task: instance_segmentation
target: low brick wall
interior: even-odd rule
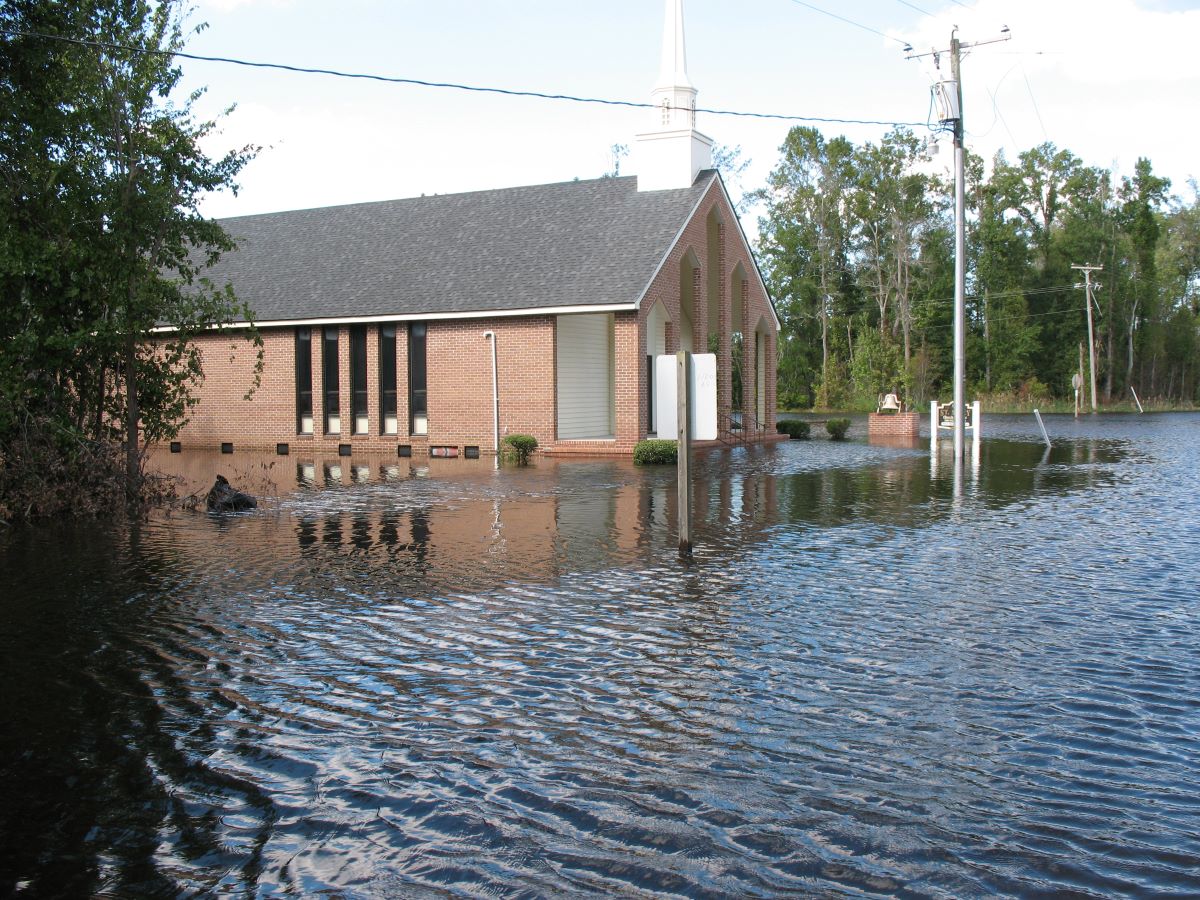
[[[911,438],[918,437],[920,433],[921,414],[917,412],[901,412],[892,414],[882,414],[874,413],[869,415],[868,426],[868,437],[898,437]]]

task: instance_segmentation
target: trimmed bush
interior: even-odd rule
[[[828,420],[825,427],[832,440],[839,441],[844,440],[851,423],[848,418],[837,418]]]
[[[797,440],[809,440],[811,428],[809,423],[805,421],[795,420],[779,420],[777,423],[777,432],[788,435],[790,439]]]
[[[634,463],[640,465],[673,464],[678,463],[677,441],[664,439],[649,439],[638,442],[634,449]]]
[[[506,447],[505,455],[515,460],[518,465],[527,465],[531,455],[538,445],[536,438],[530,435],[522,434],[512,434],[504,437],[502,442]]]

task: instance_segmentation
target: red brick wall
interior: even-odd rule
[[[554,443],[554,319],[547,316],[427,322],[428,436],[409,435],[407,323],[397,323],[397,435],[382,435],[379,383],[379,325],[367,326],[367,359],[369,431],[354,435],[351,415],[349,327],[340,327],[338,340],[340,432],[325,434],[321,328],[313,328],[313,403],[314,435],[297,435],[295,400],[295,328],[262,328],[265,356],[262,386],[249,401],[243,397],[253,380],[254,350],[241,336],[215,335],[200,338],[207,378],[198,393],[200,401],[178,438],[189,447],[216,447],[230,441],[238,448],[272,448],[280,442],[327,451],[347,442],[355,450],[390,450],[405,442],[421,450],[428,445],[479,446],[482,454],[494,452],[491,345],[484,335],[488,330],[496,333],[501,437],[509,433],[532,433],[544,448]]]
[[[914,437],[919,435],[920,429],[921,415],[917,412],[903,412],[892,414],[869,414],[868,431],[869,436],[891,436]]]
[[[243,397],[253,386],[257,351],[241,333],[205,335],[196,342],[201,349],[205,379],[196,393],[200,401],[192,410],[179,439],[189,446],[217,447],[222,442],[233,442],[236,446],[273,446],[278,441],[288,441],[296,429],[295,386],[295,339],[293,329],[267,331],[263,333],[264,368],[261,384],[249,401]],[[319,382],[319,375],[314,371],[314,380]]]
[[[655,303],[663,303],[673,324],[681,321],[681,272],[683,261],[690,251],[701,265],[694,277],[694,350],[707,353],[707,334],[718,333],[718,409],[720,421],[727,422],[730,410],[732,359],[730,333],[732,329],[743,330],[743,340],[749,354],[744,374],[753,373],[754,329],[763,331],[765,366],[765,410],[764,435],[775,434],[776,373],[775,368],[777,335],[768,296],[755,274],[755,263],[743,244],[731,209],[715,181],[650,287],[639,311],[639,353],[644,355],[639,371],[639,397],[644,398],[646,393],[644,360],[647,320]],[[741,321],[733,322],[730,276],[739,264],[748,277],[733,288],[739,292],[743,307]],[[709,321],[708,302],[709,269],[717,268],[718,321]],[[709,259],[708,216],[715,208],[725,224],[719,228],[714,258]],[[640,431],[643,437],[648,429],[646,404],[642,398],[639,409]],[[749,381],[745,384],[744,395],[752,411],[754,394]]]
[[[681,265],[690,250],[700,262],[700,273],[692,277],[697,288],[695,320],[697,351],[705,352],[709,328],[761,329],[772,320],[767,296],[755,276],[733,288],[741,292],[744,313],[740,322],[730,323],[731,289],[726,275],[740,265],[749,274],[755,267],[733,223],[733,213],[715,182],[651,285],[639,310],[614,315],[616,415],[615,441],[556,441],[555,352],[556,319],[552,316],[435,320],[427,322],[428,436],[409,436],[407,323],[397,323],[397,435],[381,435],[379,383],[379,325],[367,326],[369,432],[352,434],[349,327],[339,327],[340,433],[326,435],[323,404],[322,328],[312,327],[313,435],[297,435],[295,400],[295,328],[263,328],[264,366],[261,386],[250,400],[243,399],[253,380],[255,350],[239,335],[214,334],[200,338],[207,378],[198,393],[200,402],[178,438],[188,447],[215,447],[231,441],[237,449],[272,449],[280,441],[316,452],[335,452],[340,443],[357,450],[395,453],[396,444],[411,444],[419,454],[429,446],[479,446],[482,455],[494,453],[490,343],[483,333],[496,333],[500,403],[500,434],[531,433],[545,452],[626,455],[649,430],[645,360],[647,318],[655,303],[663,303],[673,324],[680,322]],[[774,434],[776,336],[772,324],[765,332],[767,436]],[[715,265],[721,273],[719,321],[708,321],[706,271]],[[720,229],[715,258],[709,259],[707,219],[714,207],[728,224]],[[718,370],[726,383],[731,366],[728,334],[722,339]],[[729,413],[728,391],[724,391],[722,413]],[[753,334],[746,335],[746,348],[753,354]],[[669,330],[669,342],[678,345],[676,329]]]

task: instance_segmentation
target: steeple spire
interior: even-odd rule
[[[687,75],[683,6],[683,0],[665,0],[661,63],[658,79],[651,93],[654,106],[651,130],[637,136],[636,156],[639,190],[655,190],[690,187],[700,170],[711,166],[712,140],[695,130],[695,115],[697,92]]]
[[[686,72],[686,54],[682,0],[665,0],[665,22],[663,31],[661,69],[656,89],[675,87],[684,87],[694,91]]]

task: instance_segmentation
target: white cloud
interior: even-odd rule
[[[1003,26],[1010,28],[1011,40],[970,49],[963,62],[964,112],[970,148],[988,157],[1003,146],[1010,157],[1047,139],[1080,155],[1086,163],[1128,172],[1138,156],[1146,156],[1180,188],[1187,175],[1197,172],[1192,150],[1200,140],[1200,130],[1192,113],[1200,77],[1194,54],[1200,43],[1200,9],[1168,11],[1147,8],[1128,0],[1095,0],[1087,3],[1038,0],[979,0],[969,10],[958,5],[920,21],[920,30],[904,36],[917,48],[946,47],[955,24],[964,43],[995,40]],[[948,78],[948,59],[941,64]]]

